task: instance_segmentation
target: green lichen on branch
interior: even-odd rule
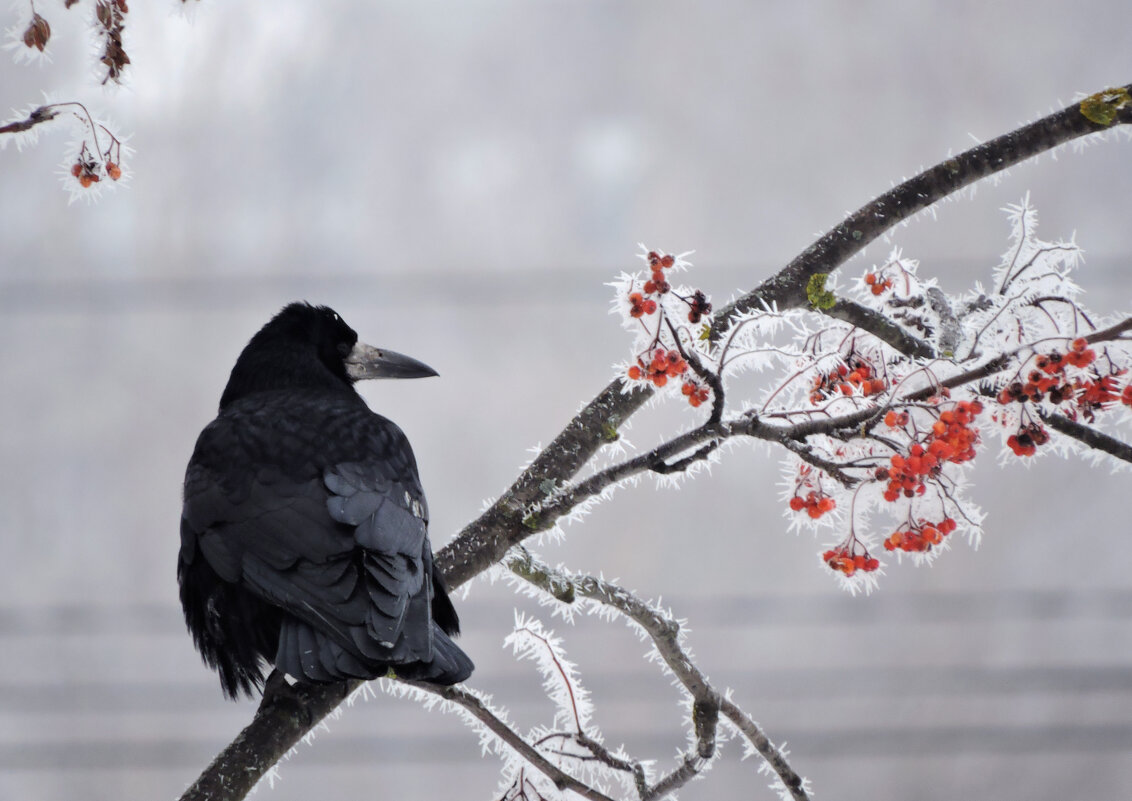
[[[559,601],[568,604],[573,604],[576,599],[576,589],[574,584],[562,575],[550,570],[544,565],[536,561],[528,551],[520,546],[515,549],[509,557],[504,560],[505,566],[518,576],[545,590]]]
[[[1079,107],[1082,115],[1094,123],[1107,126],[1111,125],[1115,119],[1118,111],[1132,104],[1132,100],[1127,89],[1119,87],[1107,89],[1089,96],[1080,102]]]
[[[816,309],[827,310],[833,307],[836,302],[836,296],[831,292],[825,289],[828,273],[816,273],[808,280],[806,288],[806,296],[810,304]]]

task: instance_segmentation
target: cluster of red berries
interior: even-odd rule
[[[880,274],[876,272],[868,272],[864,277],[865,282],[870,288],[871,293],[878,296],[893,286],[893,278],[882,278]]]
[[[789,506],[793,511],[798,512],[804,509],[813,520],[819,518],[824,514],[832,510],[837,506],[834,499],[817,490],[811,490],[803,497],[796,495],[790,499]]]
[[[1095,351],[1087,347],[1086,339],[1080,338],[1073,341],[1068,352],[1053,351],[1047,354],[1040,354],[1034,358],[1034,369],[1030,371],[1025,382],[1017,381],[1004,388],[999,394],[998,399],[1000,404],[1006,405],[1012,402],[1041,401],[1048,392],[1051,403],[1057,404],[1073,398],[1075,394],[1075,387],[1066,380],[1064,374],[1066,366],[1083,368],[1093,363],[1096,357]]]
[[[630,316],[634,318],[639,318],[645,315],[651,315],[657,310],[657,303],[650,298],[646,298],[640,293],[635,292],[629,295],[630,307]]]
[[[688,319],[690,323],[698,323],[704,315],[710,314],[712,310],[712,305],[708,300],[705,294],[700,290],[695,290],[691,300],[687,301],[689,305]]]
[[[689,404],[693,407],[698,407],[710,397],[710,388],[695,381],[686,380],[682,386],[682,394],[687,396]]]
[[[905,426],[909,423],[910,417],[908,411],[902,411],[898,412],[894,410],[889,410],[884,417],[884,421],[887,426],[891,428],[901,428]]]
[[[857,571],[872,572],[878,569],[880,565],[879,560],[870,556],[867,551],[853,553],[854,548],[842,545],[823,553],[822,558],[831,569],[842,573],[848,577],[853,576]]]
[[[1090,379],[1075,379],[1073,388],[1078,407],[1087,422],[1093,422],[1097,411],[1102,410],[1105,404],[1119,401],[1132,405],[1132,394],[1126,386],[1123,395],[1118,394],[1119,388],[1117,378],[1123,371]]]
[[[885,501],[894,502],[901,496],[912,497],[925,491],[924,479],[938,477],[944,462],[961,463],[974,459],[978,433],[971,425],[984,408],[980,401],[957,401],[953,408],[942,410],[924,441],[912,443],[907,455],[895,454],[890,458],[890,468],[877,468],[875,479],[889,482],[884,495]],[[891,427],[904,426],[909,422],[908,412],[889,410],[885,417],[885,423]]]
[[[1034,366],[1023,381],[1015,381],[1001,390],[996,400],[1004,405],[1014,402],[1039,402],[1046,398],[1055,405],[1075,400],[1077,409],[1088,422],[1093,422],[1097,411],[1103,410],[1104,405],[1118,401],[1132,405],[1132,393],[1126,388],[1123,394],[1119,393],[1118,377],[1124,373],[1121,369],[1101,377],[1094,367],[1091,376],[1078,376],[1070,380],[1065,374],[1065,367],[1085,368],[1095,362],[1097,356],[1082,337],[1072,342],[1066,354],[1056,351],[1034,357]],[[1029,446],[1023,439],[1022,450],[1029,450]],[[1066,413],[1073,417],[1076,412],[1071,409]]]
[[[841,364],[834,370],[827,374],[815,375],[809,399],[812,404],[817,405],[823,400],[837,393],[848,396],[859,390],[861,394],[867,396],[882,393],[888,386],[882,378],[874,376],[870,365],[857,358],[852,364]]]
[[[1036,423],[1032,423],[1023,427],[1015,434],[1008,437],[1007,444],[1017,456],[1022,457],[1034,456],[1038,446],[1046,444],[1049,440],[1049,434],[1043,427]]]
[[[956,523],[952,518],[948,517],[937,523],[931,523],[923,521],[910,525],[906,530],[899,530],[890,535],[884,542],[885,549],[890,551],[897,550],[908,552],[923,552],[930,551],[932,547],[942,542],[945,537],[956,529]]]
[[[674,378],[686,372],[687,368],[687,363],[676,350],[667,350],[663,348],[657,348],[650,354],[647,363],[643,357],[638,357],[637,364],[629,367],[627,374],[630,379],[651,381],[656,387],[664,387],[669,377]]]
[[[662,256],[654,251],[650,251],[647,255],[647,261],[652,272],[651,279],[644,284],[644,292],[648,294],[666,294],[671,288],[662,270],[675,266],[675,258],[669,254]]]

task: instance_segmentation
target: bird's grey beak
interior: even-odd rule
[[[399,353],[358,342],[344,360],[347,374],[353,381],[382,378],[419,378],[439,375],[432,368],[417,360]]]

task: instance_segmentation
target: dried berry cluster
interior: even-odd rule
[[[836,394],[848,396],[857,392],[865,396],[879,394],[887,388],[886,382],[874,374],[873,368],[864,360],[855,354],[845,363],[838,365],[835,370],[815,376],[809,398],[811,403],[815,405]]]
[[[32,18],[22,37],[23,44],[27,47],[36,49],[42,54],[51,36],[51,28],[46,19],[36,12],[33,12]]]
[[[88,188],[101,180],[100,167],[104,168],[107,176],[117,182],[123,174],[120,166],[121,152],[121,142],[102,126],[99,126],[111,141],[105,152],[98,156],[83,142],[79,154],[70,169],[70,173],[80,184],[84,188]]]
[[[892,534],[884,542],[885,549],[890,551],[897,550],[908,552],[923,552],[930,551],[932,547],[942,542],[945,537],[956,529],[956,523],[952,518],[948,517],[937,523],[931,523],[922,520]]]
[[[689,322],[694,324],[700,322],[703,316],[711,314],[712,309],[712,305],[708,300],[706,295],[700,290],[695,290],[690,300],[685,299],[689,306],[688,318]]]
[[[639,356],[636,365],[631,366],[628,370],[628,377],[634,380],[648,380],[658,387],[662,387],[666,385],[668,378],[674,378],[685,373],[688,365],[678,351],[661,348],[657,348],[650,353],[647,360]]]
[[[128,11],[126,0],[99,0],[96,4],[96,19],[105,42],[100,62],[107,68],[107,74],[102,83],[109,81],[119,82],[122,72],[130,60],[123,47],[122,36],[125,27],[124,16]]]

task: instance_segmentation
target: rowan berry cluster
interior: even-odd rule
[[[812,404],[816,405],[836,394],[849,396],[857,392],[865,396],[879,394],[887,388],[887,383],[881,378],[874,375],[872,366],[858,357],[854,357],[847,363],[839,364],[836,369],[828,373],[815,375],[809,399]]]
[[[651,279],[644,284],[644,292],[648,294],[664,294],[670,291],[671,287],[664,274],[664,270],[673,267],[675,263],[675,257],[670,254],[661,255],[654,251],[649,251],[646,257],[651,271]]]
[[[681,388],[682,394],[688,398],[689,404],[693,407],[698,407],[710,397],[710,389],[706,386],[696,381],[690,380],[685,380]]]
[[[1037,447],[1046,444],[1049,440],[1049,434],[1042,426],[1036,423],[1032,423],[1023,427],[1015,434],[1008,437],[1007,444],[1018,457],[1027,457],[1032,456],[1036,453]]]
[[[1078,408],[1087,422],[1093,422],[1097,411],[1102,410],[1105,405],[1119,400],[1132,406],[1132,395],[1126,386],[1123,397],[1119,392],[1117,377],[1124,372],[1119,370],[1117,373],[1085,379],[1078,378],[1074,380],[1073,389]],[[1123,401],[1124,396],[1129,397],[1129,401]]]
[[[634,318],[639,318],[643,316],[652,314],[657,310],[657,305],[656,301],[650,298],[645,298],[640,292],[634,292],[629,295],[630,307],[630,316]]]
[[[837,506],[835,500],[820,490],[811,490],[803,497],[796,493],[789,501],[790,508],[796,512],[806,510],[810,518],[817,519]]]
[[[824,552],[822,558],[831,569],[842,573],[847,577],[852,577],[857,571],[868,572],[876,571],[880,566],[879,560],[872,557],[855,538],[850,546],[842,545]]]
[[[878,296],[893,286],[893,279],[882,277],[880,273],[876,272],[867,272],[864,277],[864,281],[870,288],[872,294]]]
[[[907,552],[926,552],[931,550],[933,546],[940,544],[946,536],[955,530],[958,524],[949,516],[937,523],[931,523],[922,520],[909,526],[903,530],[898,530],[889,536],[884,542],[885,549],[890,551],[899,550]]]
[[[630,379],[651,381],[658,388],[666,385],[668,378],[675,378],[685,373],[687,369],[687,363],[677,350],[667,350],[659,346],[650,353],[647,360],[643,357],[638,357],[637,364],[629,367],[627,374]]]
[[[941,471],[944,462],[961,463],[974,459],[978,433],[972,424],[984,407],[979,400],[956,402],[951,408],[942,410],[927,435],[911,444],[907,454],[893,454],[890,458],[890,467],[876,469],[875,479],[889,482],[884,495],[886,501],[893,502],[902,496],[908,498],[925,493],[925,479],[935,479]],[[885,424],[894,428],[907,426],[911,419],[906,411],[889,410],[885,417]]]
[[[1051,402],[1057,404],[1074,397],[1076,387],[1067,380],[1064,369],[1068,366],[1084,368],[1093,363],[1096,357],[1095,351],[1087,347],[1086,339],[1078,338],[1072,342],[1070,349],[1065,353],[1055,350],[1047,354],[1039,354],[1034,359],[1034,367],[1027,376],[1025,382],[1017,381],[1007,386],[999,393],[998,400],[1000,404],[1006,405],[1012,402],[1041,401],[1048,395]]]
[[[898,412],[894,410],[889,410],[884,417],[884,421],[887,426],[891,428],[903,428],[909,423],[910,417],[908,411],[902,411]]]
[[[649,251],[646,256],[652,276],[645,281],[641,291],[629,293],[630,317],[639,318],[654,314],[659,308],[658,298],[673,291],[664,271],[677,265],[676,258],[670,254],[662,255],[655,251]],[[689,298],[673,293],[677,298],[688,306],[687,320],[691,323],[699,323],[703,317],[710,314],[713,308],[704,292],[697,289]]]

